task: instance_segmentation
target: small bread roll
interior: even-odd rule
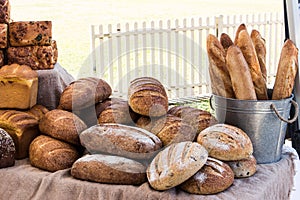
[[[255,174],[256,170],[256,165],[257,163],[255,158],[252,154],[249,158],[235,161],[227,161],[226,163],[230,166],[234,173],[235,178],[242,178],[249,177]]]

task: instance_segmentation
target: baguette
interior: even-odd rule
[[[214,35],[210,34],[207,38],[207,49],[209,64],[209,71],[211,82],[212,92],[217,95],[229,98],[233,98],[235,97],[231,83],[230,77],[225,61],[225,51],[218,39]]]
[[[298,67],[298,50],[297,48],[292,41],[288,39],[284,44],[281,53],[277,71],[272,97],[273,100],[277,100],[287,98],[291,96]]]
[[[229,35],[225,33],[222,33],[220,37],[220,42],[223,47],[225,51],[225,54],[227,54],[227,51],[230,46],[233,45],[233,42]]]
[[[232,85],[236,98],[242,100],[257,100],[254,87],[248,65],[239,47],[233,45],[233,46],[229,47],[227,52],[226,61],[227,65],[230,75],[232,81]]]
[[[256,52],[250,36],[247,31],[248,30],[241,30],[239,33],[236,43],[236,44],[241,50],[250,70],[251,75],[255,90],[257,97],[258,100],[266,100],[268,99],[267,92],[267,88],[266,83],[263,77],[260,67]]]
[[[240,24],[237,30],[236,31],[234,42],[234,45],[237,45],[237,42],[239,37],[239,33],[243,30],[247,31],[247,28],[245,24]]]

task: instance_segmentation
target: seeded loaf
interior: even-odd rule
[[[29,146],[32,141],[38,134],[39,133],[38,128],[38,120],[33,116],[27,113],[22,111],[10,110],[0,110],[0,128],[4,129],[12,138],[14,142],[16,150],[15,158],[18,159],[22,159],[28,157],[28,154]]]
[[[13,64],[11,65],[6,65],[1,68],[0,69],[0,108],[19,109],[29,109],[36,104],[37,100],[38,86],[38,76],[37,72],[33,70],[29,67],[25,65]]]
[[[0,168],[4,168],[12,166],[15,164],[15,146],[12,138],[11,137],[4,129],[0,128]]]
[[[208,157],[208,153],[204,147],[197,143],[193,142],[183,142],[172,144],[157,154],[150,164],[147,169],[147,175],[148,181],[152,188],[156,190],[166,190],[174,187],[179,185],[188,179],[204,166]]]
[[[233,184],[234,180],[234,174],[232,170],[229,166],[229,165],[219,160],[209,157],[206,162],[205,164],[199,171],[186,181],[180,185],[180,188],[185,191],[189,193],[196,194],[215,194],[223,191],[230,187]]]
[[[148,159],[153,157],[162,146],[162,144],[159,138],[153,134],[143,129],[135,127],[125,125],[110,123],[105,124],[99,124],[91,127],[85,130],[79,134],[81,144],[92,154],[103,153],[111,154],[125,157],[135,159]]]
[[[2,49],[7,48],[8,44],[8,28],[7,24],[0,24],[0,49]]]
[[[55,109],[46,113],[39,123],[39,128],[42,133],[48,135],[52,137],[72,144],[79,145],[80,145],[79,136],[80,133],[87,128],[86,124],[77,116],[71,112],[63,110]]]
[[[4,54],[4,51],[6,50],[0,50],[0,68],[6,64],[6,58]]]
[[[52,172],[59,170],[66,169],[72,167],[72,165],[80,156],[78,152],[75,147],[67,143],[53,138],[45,135],[40,135],[34,139],[30,145],[29,152],[29,160],[31,165],[38,168]]]
[[[256,167],[257,163],[255,158],[252,154],[249,158],[235,161],[227,161],[226,163],[230,166],[234,173],[235,178],[242,178],[249,177],[255,174],[256,170]]]
[[[158,80],[151,77],[141,77],[133,80],[130,83],[128,91],[128,101],[129,105],[133,111],[141,115],[148,116],[158,117],[166,114],[168,107],[168,98],[164,87]]]
[[[217,124],[207,128],[200,132],[197,138],[197,142],[202,145],[208,150],[209,156],[223,161],[229,161],[245,159],[252,155],[253,149],[252,143],[250,139],[246,133],[241,129],[231,125],[225,124]]]
[[[107,155],[101,154],[95,154],[93,155],[86,155],[78,159],[72,166],[71,171],[71,175],[76,178],[84,180],[102,183],[114,184],[133,185],[139,185],[147,181],[146,174],[146,167],[142,164],[136,161],[127,158],[116,156]]]
[[[0,23],[4,23],[7,24],[9,23],[11,18],[10,19],[10,14],[11,8],[10,1],[8,0],[1,0],[0,3]]]

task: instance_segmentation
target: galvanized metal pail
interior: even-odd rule
[[[212,95],[210,101],[212,108],[215,112],[216,117],[219,123],[224,123],[236,126],[242,129],[250,138],[252,142],[254,151],[253,155],[256,159],[258,164],[270,163],[279,161],[281,157],[281,153],[287,129],[287,123],[291,123],[296,120],[299,112],[297,103],[293,99],[293,95],[292,97],[280,100],[240,100],[221,97],[222,96]],[[295,116],[288,120],[290,113],[291,105],[295,106]]]

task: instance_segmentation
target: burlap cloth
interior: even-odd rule
[[[275,200],[279,199],[282,200],[289,199],[289,195],[293,185],[293,179],[295,172],[294,160],[297,159],[294,153],[285,147],[281,160],[275,163],[269,164],[258,165],[256,174],[250,178],[240,179],[236,179],[231,187],[225,191],[215,195],[195,195],[189,194],[176,188],[161,192],[151,189],[147,182],[139,186],[125,185],[115,185],[95,183],[86,181],[77,180],[70,175],[70,169],[63,170],[52,173],[35,168],[29,164],[28,159],[18,160],[14,166],[9,168],[0,169],[0,200],[27,200],[40,199],[45,200],[49,199],[54,200],[66,200],[81,199],[88,200],[92,199],[111,200],[159,199],[166,200],[181,199],[179,200],[187,199],[192,200],[201,199],[225,199],[232,200],[236,199],[251,200]]]

